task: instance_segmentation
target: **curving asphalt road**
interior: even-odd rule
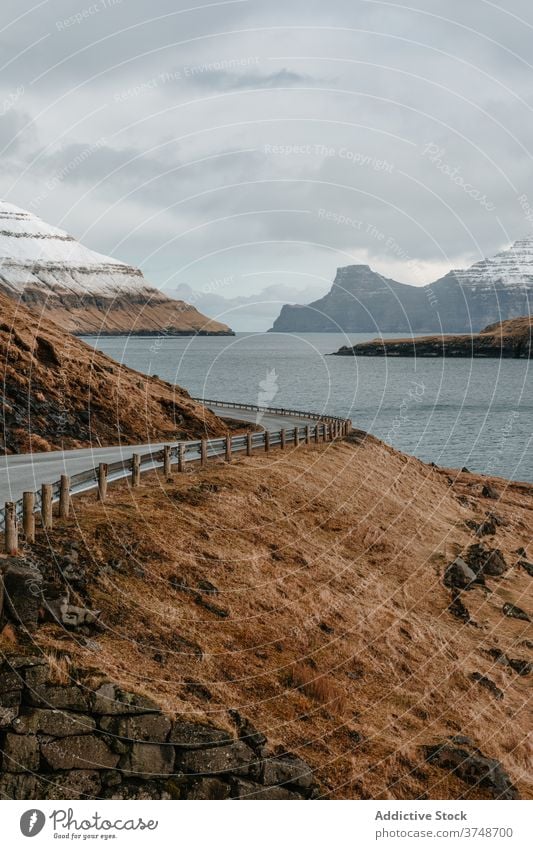
[[[37,491],[42,484],[56,482],[63,473],[71,476],[98,466],[100,462],[110,463],[122,459],[129,459],[133,453],[145,453],[157,450],[170,443],[157,442],[140,445],[125,445],[105,448],[93,447],[84,449],[4,456],[0,460],[0,506],[7,501],[16,501],[21,498],[24,491]],[[314,421],[298,416],[266,414],[261,414],[259,424],[266,429],[273,430],[301,425],[314,424]],[[210,409],[221,418],[230,418],[250,422],[257,422],[257,411],[242,409],[231,409],[210,405]]]

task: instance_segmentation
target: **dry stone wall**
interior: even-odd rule
[[[310,767],[296,755],[269,751],[267,738],[235,711],[230,712],[236,732],[182,720],[171,721],[149,698],[123,691],[111,682],[100,684],[95,691],[76,683],[61,684],[55,683],[49,664],[41,657],[12,655],[0,665],[0,799],[93,799],[315,799],[319,794]]]

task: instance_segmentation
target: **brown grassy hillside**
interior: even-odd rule
[[[48,320],[40,319],[23,306],[0,294],[0,374],[2,398],[2,431],[0,435],[0,448],[10,453],[81,447],[93,444],[141,443],[154,439],[161,440],[223,434],[227,429],[219,419],[192,400],[186,391],[156,378],[147,376],[121,365],[72,336]]]
[[[229,725],[228,708],[236,709],[267,734],[271,742],[298,753],[313,766],[324,795],[336,798],[481,798],[490,795],[484,786],[471,786],[455,773],[426,761],[426,748],[454,737],[498,760],[522,797],[533,798],[528,701],[533,638],[531,622],[504,614],[517,608],[533,614],[531,577],[518,550],[531,542],[533,487],[442,470],[412,459],[371,438],[356,433],[342,442],[240,459],[164,480],[155,474],[135,491],[120,483],[103,506],[88,498],[76,502],[76,517],[55,530],[51,542],[59,559],[75,543],[85,579],[82,601],[100,610],[103,627],[88,640],[46,623],[33,636],[40,650],[55,651],[75,675],[96,683],[102,674],[156,698],[169,713]],[[454,599],[442,579],[447,564],[476,541],[500,550],[509,568],[501,577],[491,577]],[[34,555],[50,565],[51,559],[43,540]],[[480,536],[474,531],[490,514]]]

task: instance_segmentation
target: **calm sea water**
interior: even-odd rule
[[[123,337],[89,338],[85,340],[116,359],[138,370],[185,386],[194,396],[319,411],[352,418],[355,425],[424,460],[533,482],[533,455],[531,443],[533,419],[533,369],[528,361],[357,358],[328,356],[342,345],[370,339],[371,335],[239,333],[236,337],[154,338]]]

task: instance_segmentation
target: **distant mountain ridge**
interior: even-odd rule
[[[453,270],[434,283],[421,287],[405,284],[386,278],[366,265],[355,265],[339,268],[330,291],[324,297],[305,306],[285,305],[271,329],[276,332],[478,332],[489,324],[526,315],[533,311],[533,237],[516,241],[510,249],[476,263],[466,270]]]
[[[228,335],[233,332],[227,325],[208,319],[187,302],[173,300],[148,283],[139,269],[88,249],[67,233],[44,222],[34,215],[9,203],[0,201],[0,292],[23,303],[34,311],[41,312],[70,332],[76,334],[122,335],[126,334],[143,335]]]

